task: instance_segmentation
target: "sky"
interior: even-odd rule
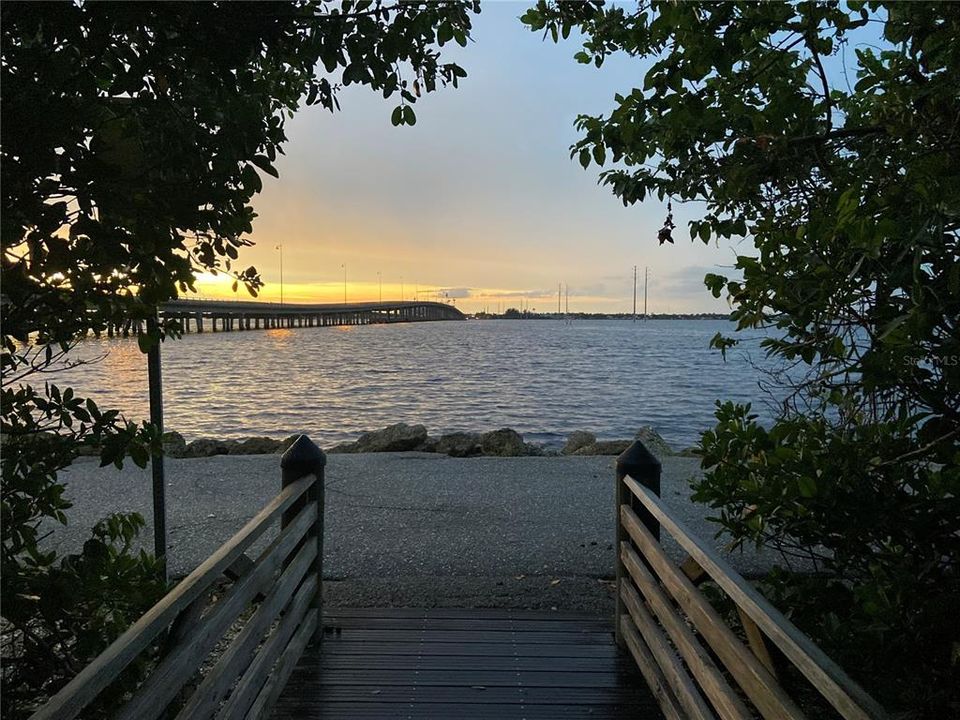
[[[342,111],[332,114],[318,107],[302,108],[287,124],[286,154],[278,159],[279,180],[264,175],[264,191],[252,201],[258,215],[251,238],[257,246],[242,250],[241,265],[255,265],[267,284],[259,297],[272,302],[280,299],[280,250],[282,243],[284,299],[289,302],[338,302],[347,294],[350,302],[379,299],[381,278],[383,299],[423,299],[443,292],[467,312],[515,307],[556,311],[558,284],[563,283],[571,312],[631,312],[633,300],[633,266],[639,266],[639,305],[642,312],[644,271],[649,267],[649,312],[727,312],[726,300],[713,298],[701,283],[705,272],[730,273],[737,249],[727,241],[719,246],[688,241],[687,221],[696,217],[697,207],[674,205],[676,245],[659,246],[655,238],[667,211],[656,199],[627,208],[598,182],[598,167],[583,168],[569,157],[569,147],[579,138],[573,122],[578,114],[607,114],[614,106],[614,93],[627,93],[644,77],[644,60],[612,57],[601,69],[578,64],[572,56],[580,47],[573,37],[556,45],[518,22],[529,2],[487,2],[474,21],[473,41],[465,48],[445,45],[441,56],[457,61],[469,73],[459,88],[445,87],[418,100],[416,126],[392,127],[389,117],[396,103],[365,87],[349,86],[339,96]],[[225,278],[202,278],[199,287],[204,297],[234,297]]]

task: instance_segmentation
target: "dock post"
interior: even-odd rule
[[[326,459],[325,453],[305,435],[300,435],[281,457],[281,482],[284,487],[310,474],[315,475],[316,481],[307,492],[306,496],[285,511],[281,520],[281,529],[291,522],[306,503],[317,501],[317,518],[306,538],[306,542],[316,542],[317,554],[311,566],[311,570],[317,577],[317,589],[309,607],[317,610],[317,622],[311,644],[319,643],[323,633],[322,599],[323,595],[322,573],[323,567],[324,507],[325,504],[324,479]]]
[[[625,647],[620,623],[621,618],[626,612],[620,591],[622,581],[626,574],[621,555],[621,543],[629,542],[629,536],[623,527],[620,517],[621,505],[627,505],[635,511],[652,535],[659,541],[660,537],[660,524],[639,502],[623,481],[624,477],[628,476],[657,495],[660,496],[661,463],[639,440],[635,440],[617,459],[615,474],[615,558],[616,580],[615,595],[616,609],[614,618],[616,642],[618,646]]]

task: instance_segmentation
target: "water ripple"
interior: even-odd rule
[[[355,438],[360,432],[397,422],[424,423],[432,433],[512,427],[536,441],[558,443],[573,429],[590,429],[603,438],[629,438],[639,425],[653,425],[675,446],[691,445],[702,430],[712,425],[713,404],[718,398],[754,402],[762,419],[767,416],[757,384],[760,372],[742,355],[732,352],[726,362],[707,345],[715,333],[733,329],[724,321],[577,321],[568,325],[553,321],[474,321],[357,327],[347,332],[332,328],[308,328],[279,332],[241,332],[193,335],[163,344],[165,424],[189,437],[266,435],[277,437],[306,430],[323,445]],[[56,381],[95,398],[104,407],[120,407],[131,420],[147,416],[146,362],[131,340],[103,339],[84,342],[77,351],[88,358],[109,351],[103,362],[62,371]]]

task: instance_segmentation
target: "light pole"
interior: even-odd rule
[[[278,244],[275,248],[279,250],[280,260],[280,304],[283,305],[283,263],[282,248],[282,244]]]
[[[404,287],[403,276],[400,277],[401,287],[401,302],[403,302],[404,298]]]
[[[379,290],[379,304],[383,305],[382,304],[382,274],[379,270],[377,273],[378,278]]]
[[[344,272],[344,302],[345,306],[347,303],[347,276],[345,263],[341,265]]]

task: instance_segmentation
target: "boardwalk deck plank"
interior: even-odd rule
[[[336,609],[327,612],[322,648],[305,653],[273,712],[273,720],[303,719],[460,718],[467,720],[527,718],[613,718],[657,720],[663,716],[633,663],[615,648],[609,623],[596,617],[523,611],[486,610]]]

